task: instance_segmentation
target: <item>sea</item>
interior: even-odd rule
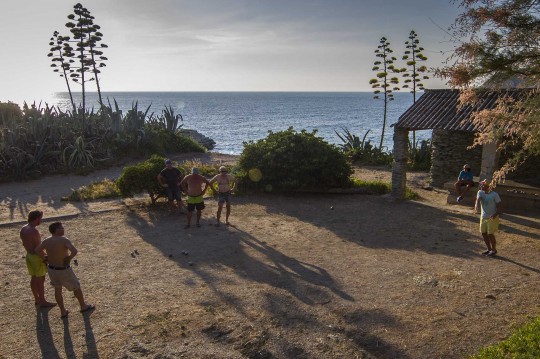
[[[167,105],[183,117],[183,128],[193,129],[215,141],[216,145],[212,151],[229,154],[241,154],[245,142],[258,140],[266,137],[270,131],[277,132],[293,127],[297,131],[306,130],[310,132],[316,130],[317,135],[330,143],[338,145],[344,143],[336,133],[343,134],[345,129],[362,139],[368,132],[366,139],[374,146],[379,146],[382,131],[384,104],[382,100],[374,99],[371,92],[105,92],[101,95],[112,104],[116,101],[121,111],[126,111],[136,104],[140,112],[150,107],[148,114],[159,115]],[[393,147],[393,129],[390,125],[397,122],[399,118],[413,103],[412,93],[394,93],[394,100],[389,102],[383,148],[391,151]],[[60,91],[52,96],[50,105],[56,105],[63,110],[70,110],[69,93]],[[99,109],[97,93],[87,93],[87,106]],[[416,136],[418,140],[431,138],[431,131],[419,131]],[[75,93],[75,103],[81,103],[81,93]]]

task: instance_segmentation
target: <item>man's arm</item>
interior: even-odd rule
[[[164,178],[162,174],[160,174],[162,173],[158,174],[157,178],[158,182],[161,186],[165,187],[169,186],[165,183],[164,182]]]
[[[35,249],[34,251],[37,256],[38,254],[41,258],[45,259],[46,258],[45,251],[44,253],[45,249],[47,240],[45,240],[39,244]]]
[[[64,260],[64,265],[67,266],[68,266],[73,258],[77,255],[78,251],[71,242],[70,240],[64,237],[65,239],[65,241],[64,246],[68,249],[70,253],[69,256],[65,257]]]
[[[230,191],[233,192],[234,192],[235,189],[237,185],[237,181],[235,177],[231,175],[230,176],[229,180],[230,184]]]
[[[503,213],[503,206],[501,201],[500,201],[496,203],[496,213],[491,217],[494,218],[497,216],[498,216]]]

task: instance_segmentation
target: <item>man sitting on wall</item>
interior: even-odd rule
[[[457,182],[455,182],[455,186],[456,192],[458,196],[457,198],[457,202],[460,203],[464,196],[470,188],[470,187],[474,186],[473,177],[470,166],[467,164],[465,164],[462,171],[460,171]],[[465,188],[462,193],[462,187],[465,186]]]

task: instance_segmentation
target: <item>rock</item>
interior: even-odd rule
[[[209,150],[213,149],[215,145],[215,141],[212,139],[205,136],[201,134],[195,130],[187,129],[179,129],[179,134],[186,136],[191,138]]]
[[[487,299],[491,299],[495,300],[497,298],[492,294],[486,294],[485,297]]]

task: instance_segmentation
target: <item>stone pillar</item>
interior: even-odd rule
[[[405,198],[406,179],[408,156],[408,140],[409,130],[394,127],[394,132],[393,139],[394,145],[393,152],[392,181],[392,186],[391,197],[394,199],[400,200]]]
[[[499,155],[501,154],[497,150],[497,142],[491,142],[493,143],[483,145],[482,152],[482,159],[480,177],[479,175],[480,180],[486,179],[490,182],[493,178],[493,174],[498,168]]]

